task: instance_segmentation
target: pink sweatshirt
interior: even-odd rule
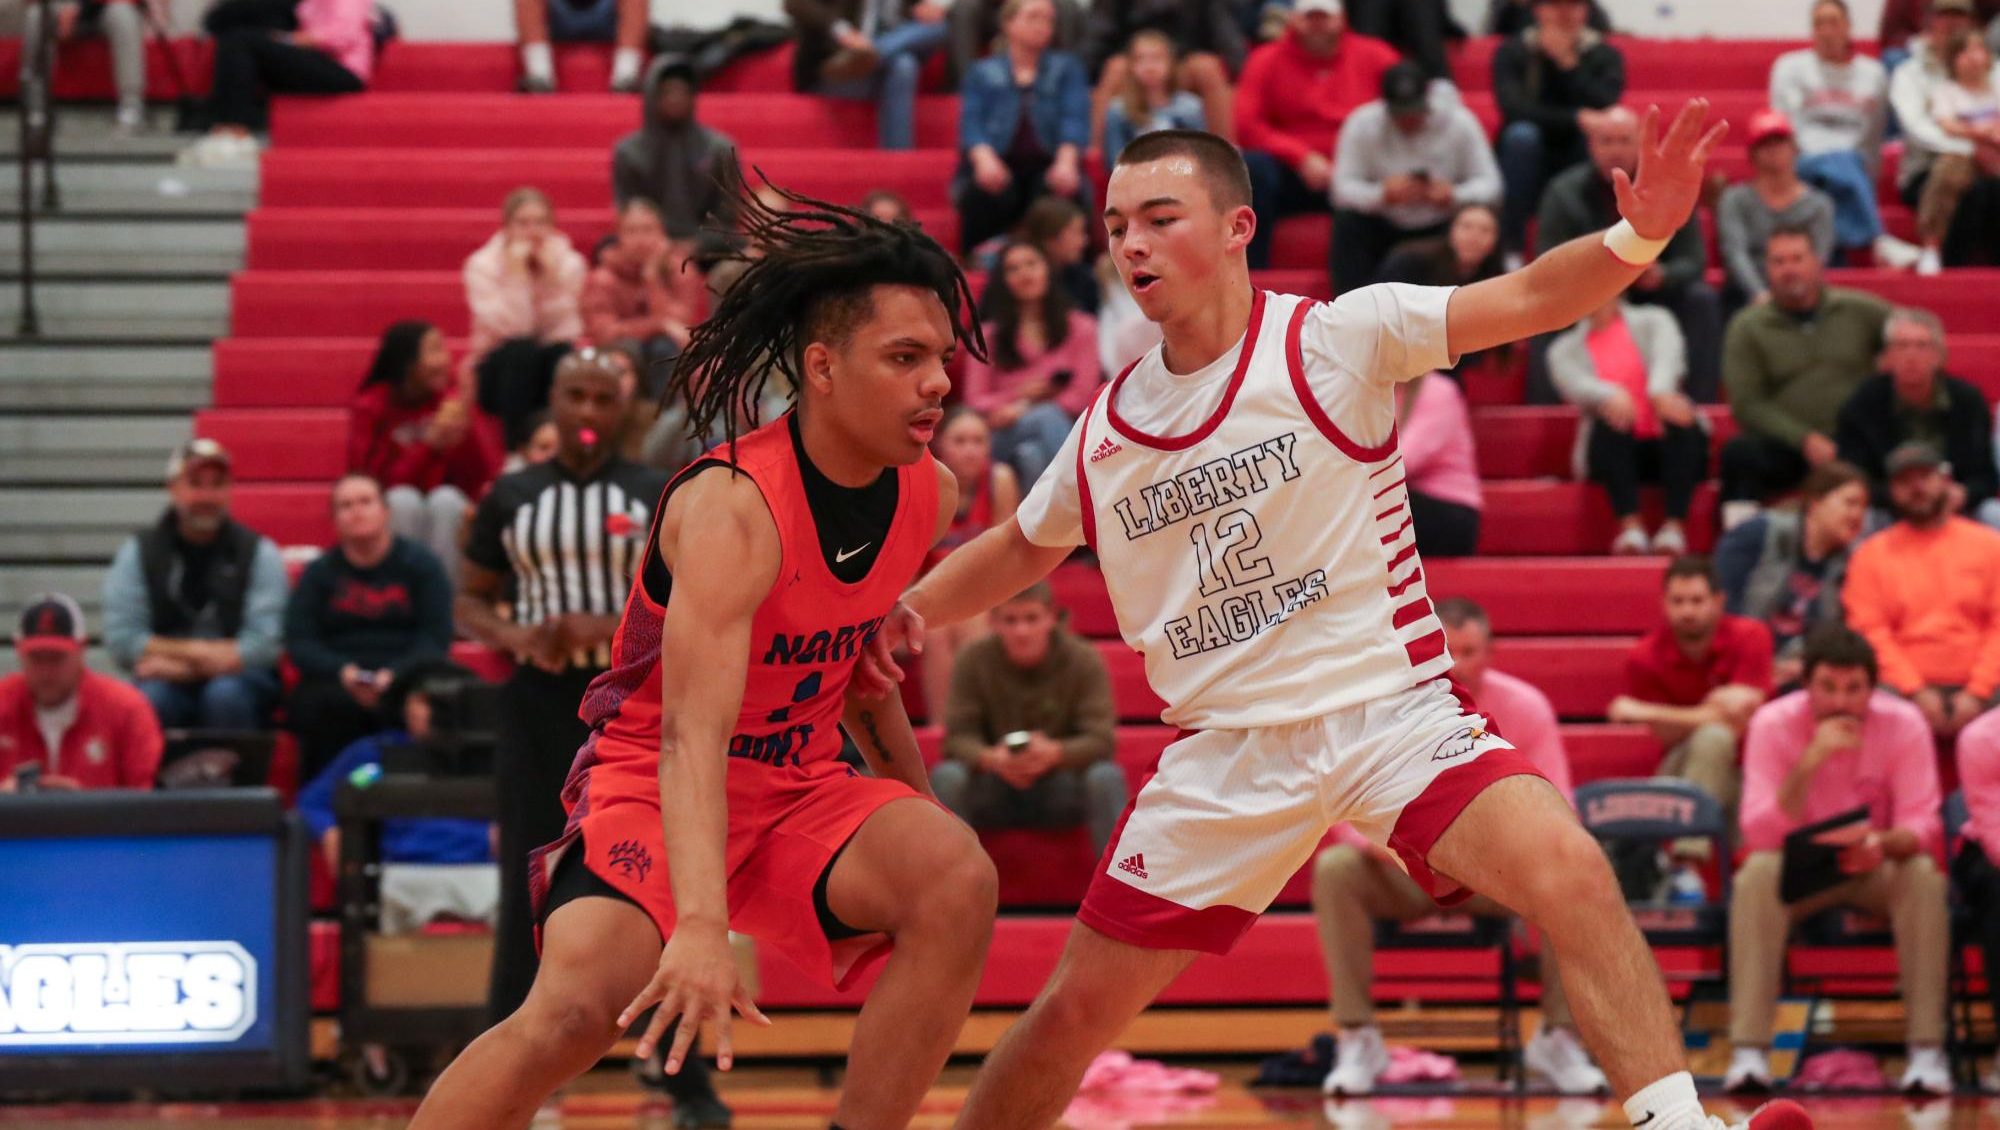
[[[325,51],[367,85],[371,77],[375,53],[370,24],[373,0],[300,0],[295,11],[300,33],[309,38],[313,46]]]
[[[968,357],[963,378],[963,401],[983,414],[1019,399],[1019,389],[1030,381],[1066,371],[1073,375],[1065,388],[1058,391],[1054,399],[1073,417],[1080,416],[1103,381],[1095,319],[1086,314],[1074,311],[1069,314],[1068,331],[1064,343],[1055,349],[1035,356],[1023,351],[1024,368],[1003,372],[990,363]],[[997,335],[997,326],[989,322],[982,328],[990,344]]]
[[[2000,711],[1986,713],[1968,725],[1958,736],[1956,749],[1959,783],[1965,795],[1969,816],[1965,831],[1966,836],[1980,843],[1990,858],[2000,860]]]
[[[579,304],[589,265],[560,232],[547,237],[538,253],[545,266],[537,279],[508,253],[504,232],[498,232],[468,258],[463,266],[463,279],[472,317],[468,352],[479,359],[504,340],[529,336],[545,343],[575,340],[584,334]]]
[[[1916,706],[1881,689],[1870,697],[1858,752],[1832,756],[1816,773],[1807,791],[1803,818],[1795,819],[1779,807],[1779,793],[1788,774],[1800,761],[1817,725],[1806,691],[1795,692],[1762,706],[1751,718],[1745,739],[1740,821],[1744,851],[1780,851],[1786,833],[1862,805],[1869,808],[1874,829],[1904,828],[1914,832],[1926,849],[1937,855],[1942,846],[1941,798],[1934,742],[1927,723]]]
[[[1452,378],[1435,372],[1420,379],[1406,395],[1415,395],[1415,402],[1398,424],[1398,446],[1407,467],[1408,490],[1478,510],[1484,507],[1468,410],[1462,391]]]
[[[1566,799],[1573,800],[1573,779],[1557,716],[1548,698],[1533,683],[1489,668],[1477,690],[1471,691],[1480,713],[1496,727],[1498,733],[1528,757]],[[1343,822],[1334,829],[1335,842],[1360,848],[1369,842],[1351,825]]]

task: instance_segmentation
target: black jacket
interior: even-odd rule
[[[1887,455],[1907,438],[1890,376],[1876,374],[1860,383],[1838,413],[1835,437],[1842,458],[1863,470],[1870,477],[1873,506],[1889,508],[1885,466]],[[1948,407],[1930,413],[1945,435],[1944,457],[1951,465],[1952,478],[1966,490],[1967,511],[1995,495],[2000,483],[1992,446],[1992,420],[1990,410],[1977,386],[1940,373]]]
[[[1568,71],[1559,70],[1539,46],[1537,29],[1531,27],[1499,45],[1492,60],[1492,87],[1504,124],[1528,120],[1541,128],[1545,146],[1553,155],[1581,149],[1583,139],[1574,119],[1579,109],[1603,109],[1617,103],[1624,94],[1626,79],[1623,55],[1597,33],[1586,30],[1576,66]]]
[[[1094,0],[1087,19],[1083,55],[1094,81],[1109,58],[1126,50],[1133,33],[1147,28],[1167,33],[1183,54],[1206,52],[1219,56],[1233,76],[1240,73],[1248,53],[1247,41],[1226,0]]]
[[[205,588],[210,602],[203,608],[189,608],[182,598],[183,542],[177,537],[175,512],[169,507],[157,523],[138,534],[139,555],[147,589],[150,632],[163,638],[187,638],[206,628],[219,633],[218,638],[234,638],[242,630],[243,616],[260,535],[229,518],[203,557],[206,569]],[[204,625],[201,621],[211,615],[215,622]]]

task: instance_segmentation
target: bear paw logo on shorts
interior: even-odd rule
[[[637,840],[626,840],[615,844],[609,849],[608,857],[610,865],[626,877],[644,883],[647,878],[653,863],[649,850]]]
[[[1465,727],[1441,741],[1431,757],[1432,761],[1444,761],[1453,759],[1474,751],[1488,736],[1488,732],[1481,727]]]

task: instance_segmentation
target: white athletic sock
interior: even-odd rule
[[[1635,1130],[1698,1130],[1708,1125],[1707,1117],[1700,1104],[1691,1072],[1685,1070],[1659,1079],[1636,1093],[1623,1104],[1627,1116]]]
[[[553,72],[552,49],[548,42],[522,44],[520,49],[523,67],[529,77],[553,82]]]
[[[613,85],[622,85],[638,81],[645,57],[643,52],[635,48],[621,47],[614,52],[613,63],[610,80]]]

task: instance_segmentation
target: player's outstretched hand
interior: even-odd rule
[[[867,698],[878,699],[893,693],[905,677],[905,673],[894,654],[906,646],[913,656],[923,653],[925,628],[923,618],[902,602],[897,602],[887,615],[863,653],[854,673],[853,680],[858,693]]]
[[[1696,97],[1683,106],[1661,139],[1658,126],[1660,111],[1657,105],[1649,107],[1643,120],[1636,176],[1628,176],[1621,168],[1612,172],[1613,189],[1620,214],[1645,239],[1666,240],[1679,230],[1692,214],[1702,190],[1709,154],[1729,130],[1726,121],[1704,131],[1710,105],[1706,99]]]
[[[650,1059],[668,1025],[679,1019],[673,1042],[664,1059],[663,1069],[666,1074],[677,1074],[704,1023],[714,1025],[718,1069],[728,1071],[733,1064],[732,1013],[739,1013],[750,1022],[768,1026],[770,1022],[759,1010],[741,980],[726,930],[677,929],[664,949],[653,978],[618,1017],[619,1030],[627,1029],[650,1005],[658,1006],[635,1051],[639,1061]]]

